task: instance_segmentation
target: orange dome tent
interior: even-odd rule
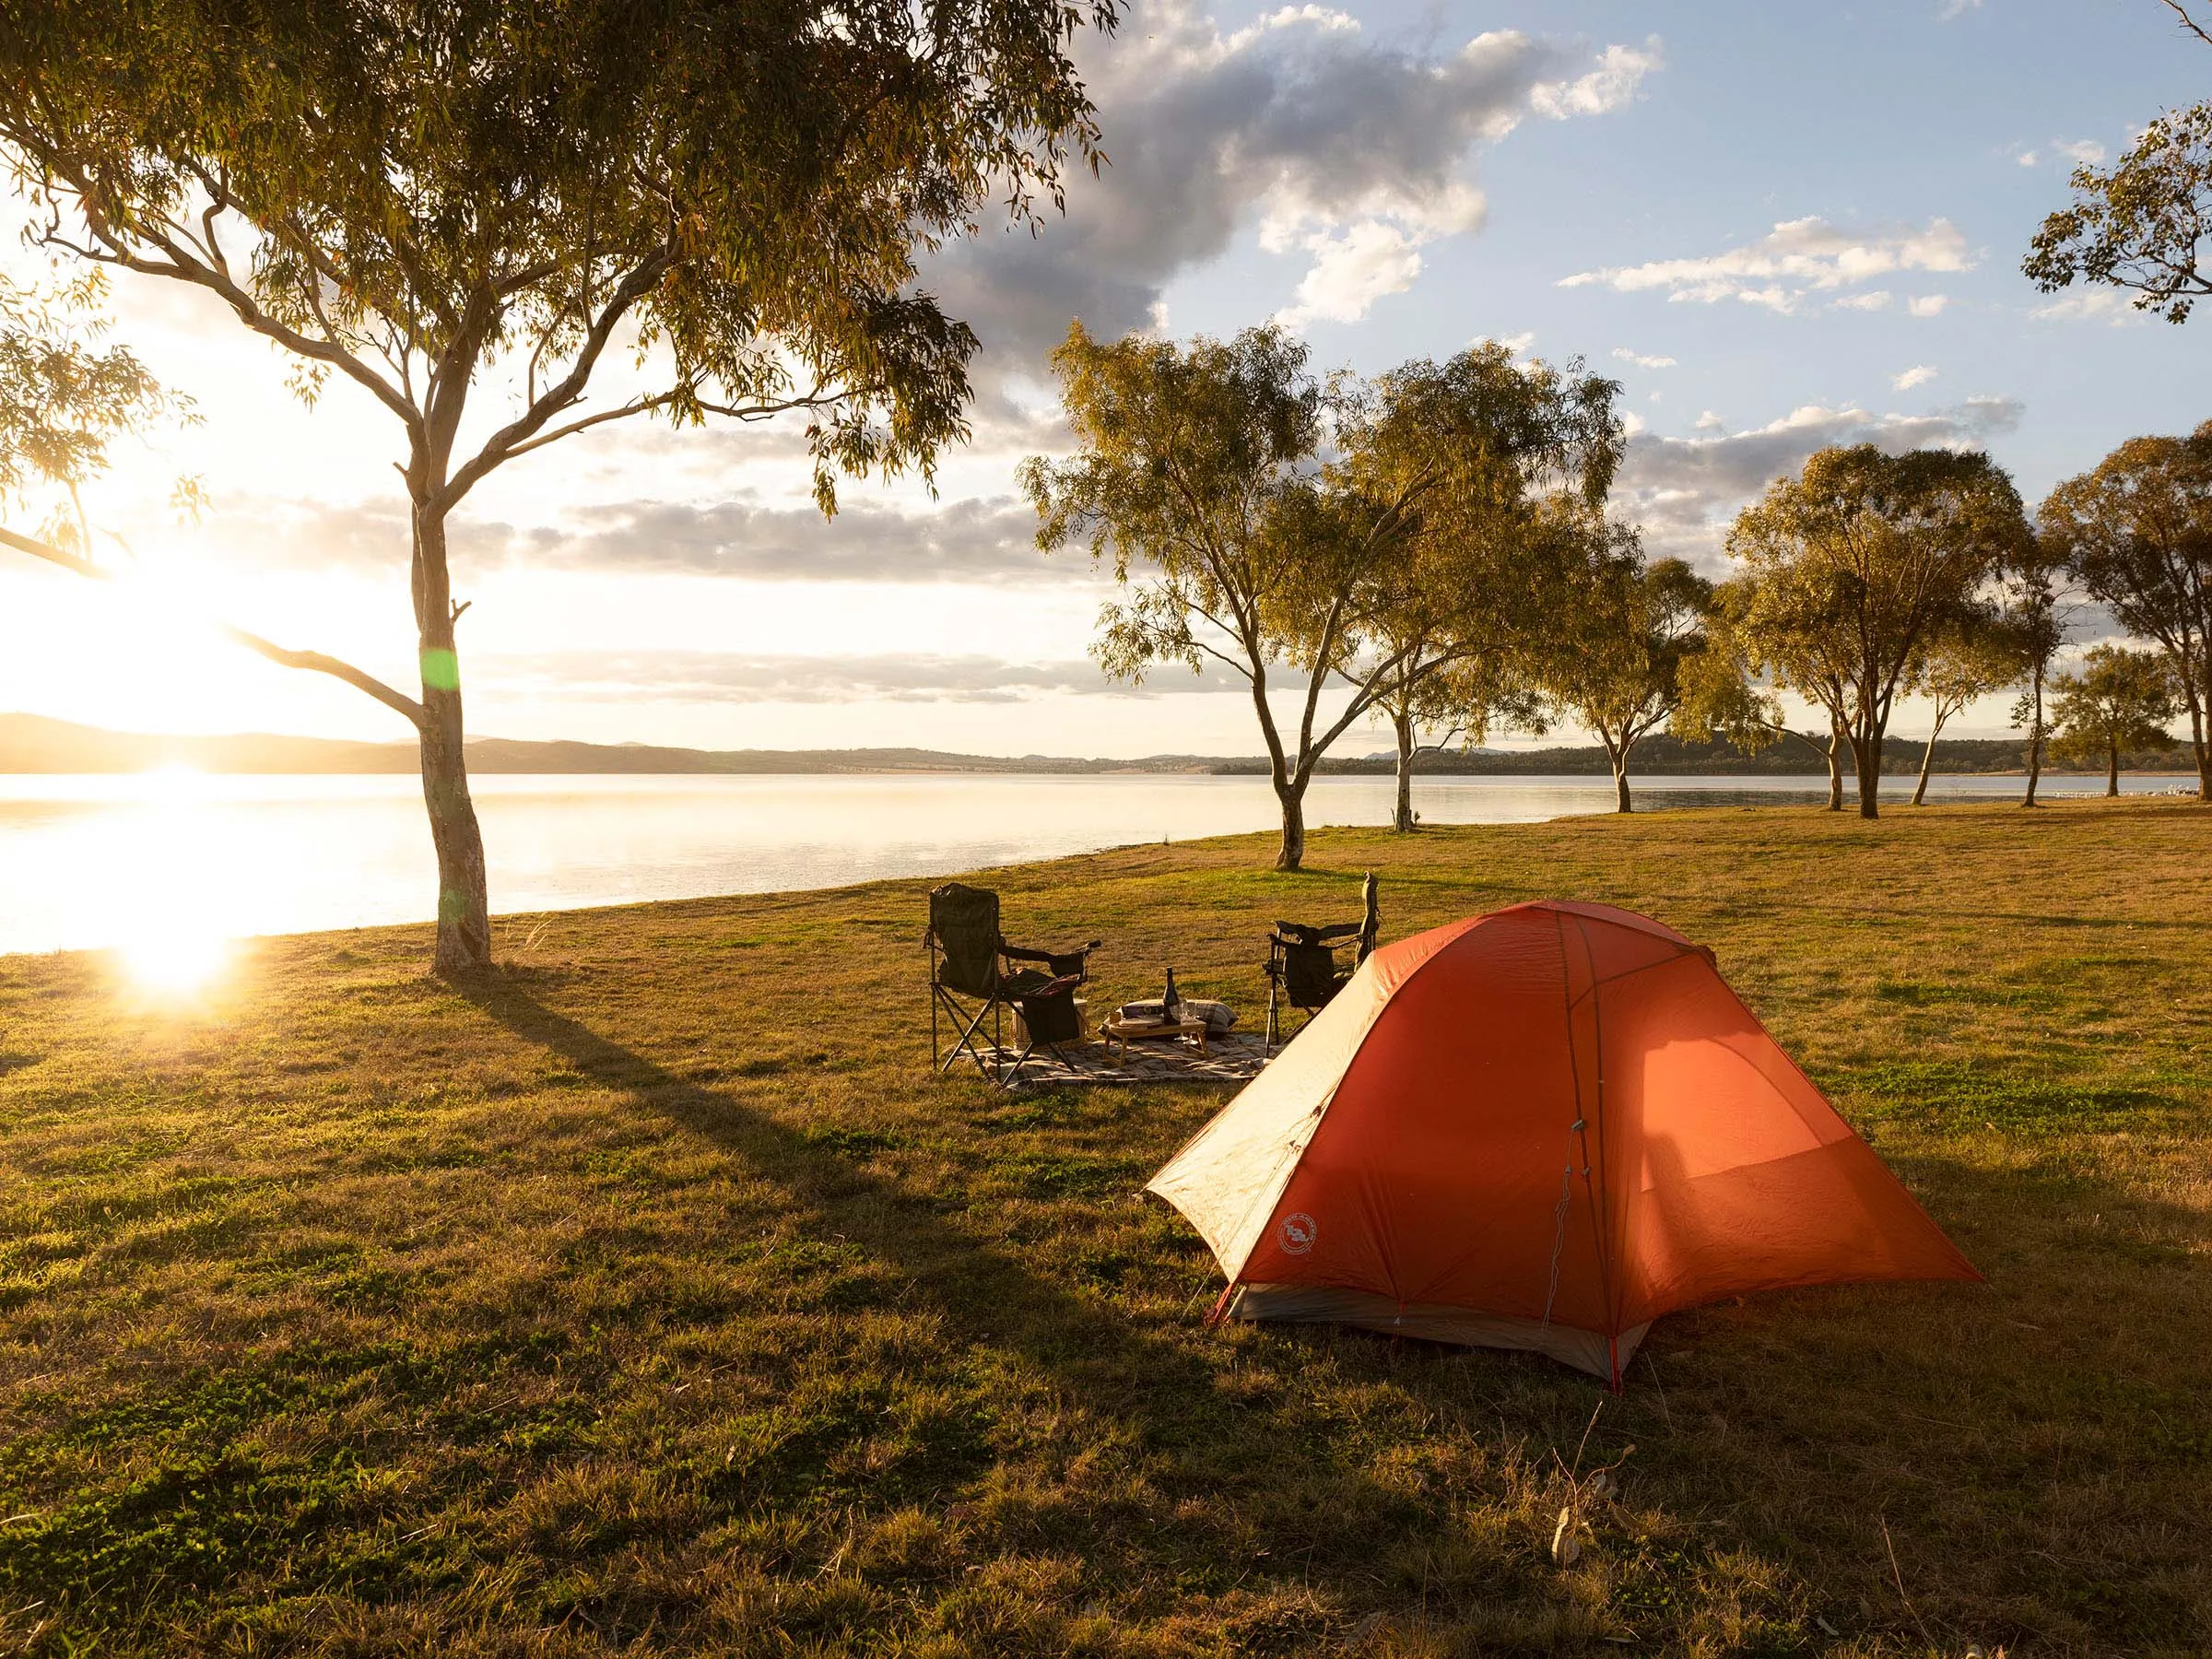
[[[1148,1184],[1195,1225],[1230,1277],[1220,1310],[1244,1317],[1337,1321],[1443,1341],[1534,1349],[1619,1383],[1621,1371],[1654,1318],[1744,1292],[1829,1283],[1981,1277],[1726,986],[1708,952],[1651,919],[1603,905],[1537,901],[1430,931],[1379,950],[1272,1065],[1199,1132]]]

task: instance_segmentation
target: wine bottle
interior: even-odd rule
[[[1166,985],[1162,999],[1163,1018],[1167,1022],[1178,1022],[1181,1018],[1181,998],[1175,983],[1174,971],[1171,966],[1167,969]]]

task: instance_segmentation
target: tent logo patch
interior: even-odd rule
[[[1286,1253],[1299,1255],[1310,1253],[1313,1248],[1317,1234],[1317,1224],[1311,1215],[1300,1212],[1286,1216],[1278,1226],[1280,1247]]]

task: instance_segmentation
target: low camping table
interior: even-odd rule
[[[1126,1064],[1130,1043],[1135,1041],[1177,1041],[1186,1038],[1194,1038],[1200,1055],[1207,1054],[1208,1024],[1204,1018],[1171,1021],[1124,1022],[1117,1014],[1107,1019],[1102,1030],[1102,1039],[1109,1060],[1114,1059],[1114,1044],[1121,1043],[1121,1054],[1116,1064]]]

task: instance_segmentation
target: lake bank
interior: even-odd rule
[[[921,879],[505,921],[506,972],[466,992],[427,980],[425,928],[261,941],[204,1002],[181,1011],[119,995],[95,956],[0,961],[0,1574],[11,1638],[135,1656],[253,1640],[289,1651],[771,1652],[969,1651],[1132,1655],[1599,1648],[1905,1653],[1944,1641],[2049,1653],[2185,1653],[2212,1617],[2212,1547],[2189,1526],[2206,1456],[2212,956],[2198,808],[2070,801],[2044,814],[1950,806],[1871,823],[1813,812],[1686,812],[1389,834],[1318,830],[1305,874],[1268,872],[1265,837],[1129,849],[996,872],[1010,934],[1041,943],[1101,936],[1100,998],[1148,992],[1170,961],[1191,990],[1256,1011],[1267,920],[1356,914],[1359,872],[1380,870],[1385,937],[1547,894],[1628,904],[1714,946],[1728,978],[1991,1281],[1761,1297],[1661,1322],[1619,1400],[1547,1361],[1310,1328],[1203,1326],[1219,1277],[1189,1229],[1135,1191],[1220,1098],[1185,1088],[1009,1099],[926,1072]],[[1570,1468],[1618,1467],[1571,1569],[1545,1553]]]
[[[512,912],[835,886],[870,878],[930,876],[1126,845],[1266,830],[1279,817],[1265,779],[1198,776],[485,776],[474,782],[486,838],[493,911]],[[171,771],[104,776],[0,776],[0,953],[100,947],[175,955],[218,948],[227,938],[428,920],[435,899],[435,872],[417,781],[408,776],[269,776]],[[1613,811],[1607,777],[1424,777],[1415,805],[1429,823],[1524,822]],[[1783,776],[1635,779],[1640,809],[1818,803],[1821,779]],[[1307,797],[1312,823],[1383,826],[1394,804],[1387,777],[1316,778]],[[2018,780],[1972,774],[1936,780],[1935,799],[1990,799],[2018,794]],[[2101,789],[2101,780],[2052,780],[2052,797]],[[2181,786],[2176,778],[2130,777],[2127,788],[2151,794]],[[1891,783],[1891,797],[1909,796],[1910,780]]]

